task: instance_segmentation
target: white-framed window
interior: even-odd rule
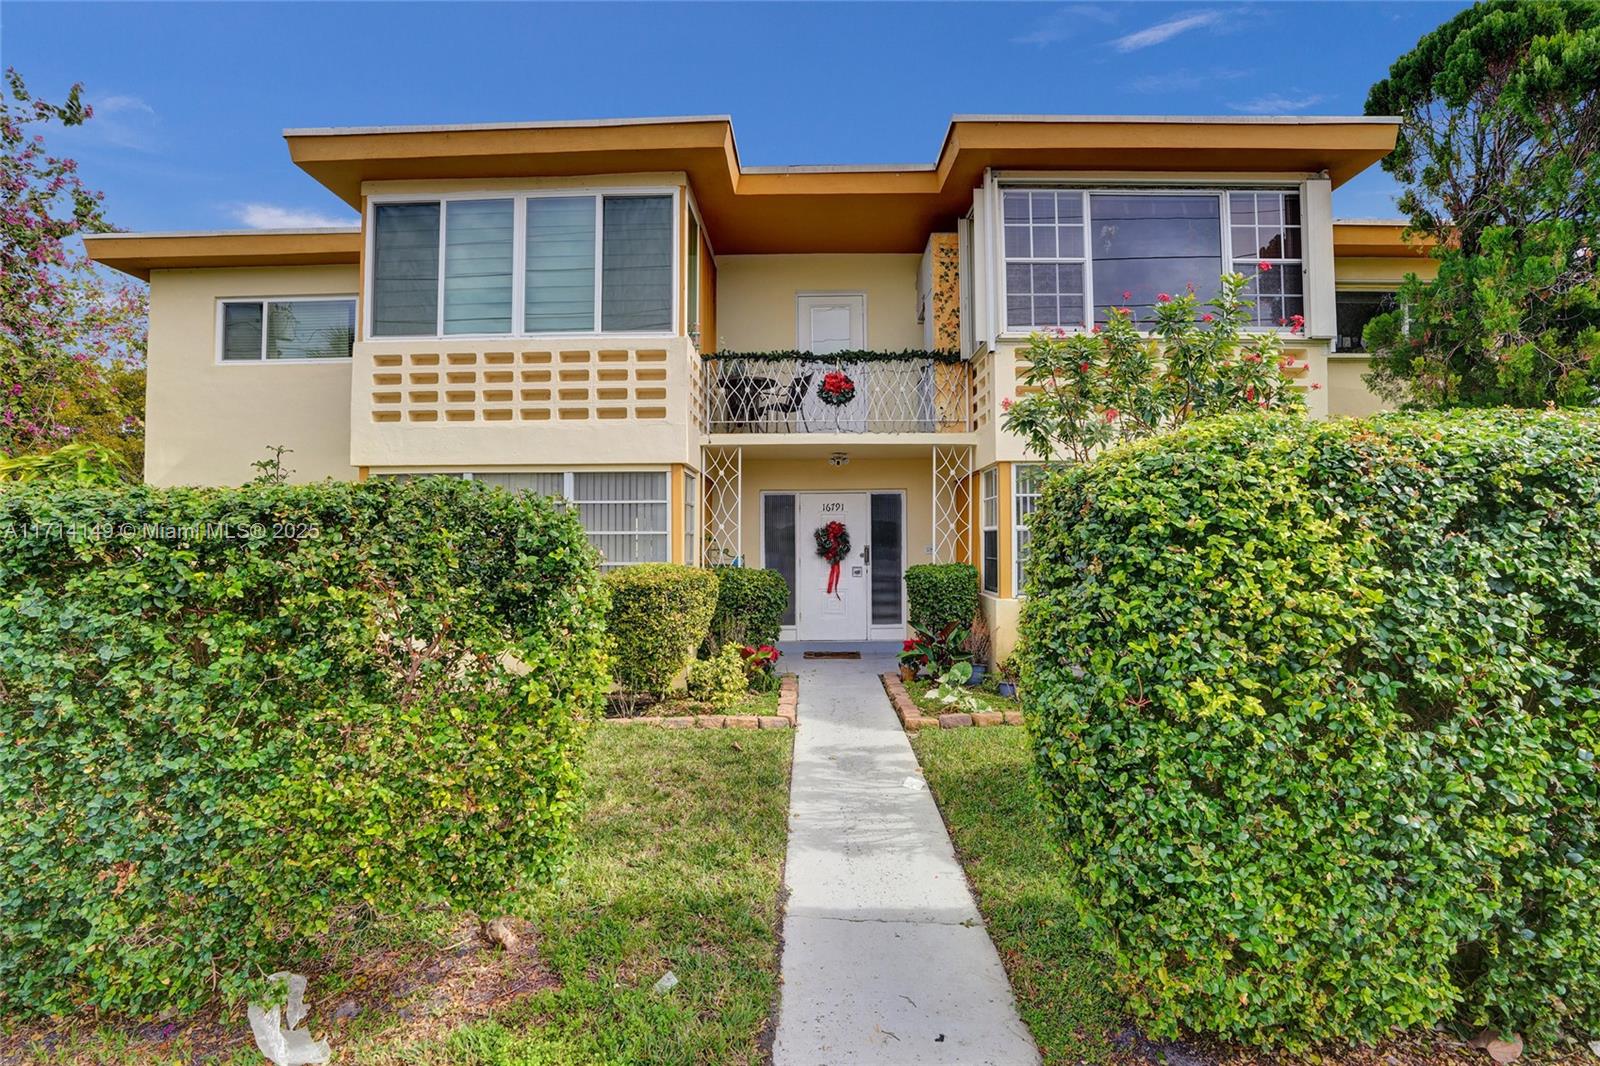
[[[1027,520],[1034,512],[1037,506],[1045,468],[1037,464],[1017,464],[1012,467],[1014,482],[1013,493],[1014,587],[1020,597],[1025,586],[1024,574],[1031,543],[1031,532],[1027,526]]]
[[[1002,305],[1006,332],[1017,333],[1049,328],[1077,330],[1106,320],[1109,307],[1130,308],[1141,327],[1152,323],[1161,294],[1173,296],[1192,290],[1203,303],[1217,295],[1224,269],[1240,272],[1251,281],[1246,292],[1255,305],[1253,325],[1274,328],[1292,325],[1293,316],[1305,314],[1300,193],[1284,189],[1092,188],[1008,185],[1000,188]]]
[[[243,363],[345,360],[351,358],[355,327],[356,298],[352,295],[295,297],[228,298],[217,301],[217,359],[223,363]]]
[[[692,472],[684,471],[684,549],[683,562],[688,565],[697,565],[696,542],[697,537],[696,514],[697,479]]]
[[[369,216],[369,337],[520,336],[559,334],[665,334],[675,330],[678,195],[675,189],[622,189],[613,191],[554,190],[537,192],[452,194],[430,197],[373,197]]]
[[[985,591],[998,594],[999,589],[998,519],[999,511],[999,491],[998,468],[990,467],[981,473],[981,569],[982,587]]]
[[[1335,295],[1336,320],[1337,324],[1335,352],[1365,353],[1364,328],[1378,315],[1393,311],[1399,306],[1397,292],[1393,290],[1356,290],[1338,289]]]
[[[577,471],[533,472],[381,473],[376,476],[403,479],[431,476],[459,477],[481,482],[515,492],[530,492],[563,498],[574,509],[590,543],[601,553],[601,570],[642,562],[667,562],[670,537],[667,471]]]

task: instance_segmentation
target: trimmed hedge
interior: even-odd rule
[[[1600,1034],[1600,621],[1600,418],[1525,412],[1479,412],[1324,423],[1258,416],[1218,420],[1121,450],[1053,479],[1033,520],[1031,579],[1023,616],[1025,688],[1040,774],[1066,852],[1063,874],[1092,937],[1114,962],[1117,985],[1154,1033],[1186,1028],[1266,1044],[1366,1037],[1446,1019],[1549,1039],[1556,1030]]]
[[[611,594],[607,618],[615,677],[625,691],[665,696],[705,639],[717,599],[719,578],[714,571],[671,563],[649,563],[621,567],[605,574],[604,582]]]
[[[552,877],[571,837],[585,719],[597,713],[604,690],[603,597],[592,554],[575,519],[534,495],[515,497],[455,479],[213,489],[11,489],[0,495],[0,1014],[101,1010],[143,1015],[261,991],[260,975],[307,962],[319,933],[368,907],[390,912],[434,898],[467,908],[497,909],[529,883]]]
[[[909,622],[923,631],[938,633],[951,624],[969,628],[978,612],[979,600],[978,570],[969,563],[923,564],[908,567],[905,573]]]
[[[719,579],[716,607],[711,621],[706,651],[709,655],[726,643],[746,645],[776,644],[790,597],[788,585],[780,572],[771,569],[732,567],[719,567],[714,569]]]

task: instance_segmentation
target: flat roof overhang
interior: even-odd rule
[[[261,266],[268,267],[359,263],[361,232],[357,227],[329,229],[265,230],[183,233],[107,233],[82,236],[87,255],[95,261],[147,281],[154,269],[170,269]]]
[[[948,231],[966,210],[985,169],[1200,173],[1233,172],[1300,174],[1326,172],[1336,187],[1390,152],[1398,126],[1394,119],[1349,117],[958,116],[951,122],[935,163],[873,166],[741,167],[729,117],[707,116],[613,121],[286,130],[292,161],[350,205],[360,209],[362,182],[685,172],[718,254],[921,251],[931,232]]]
[[[1436,242],[1426,236],[1414,235],[1409,240],[1404,236],[1408,223],[1402,219],[1335,219],[1333,223],[1334,254],[1336,258],[1397,258],[1427,256]]]

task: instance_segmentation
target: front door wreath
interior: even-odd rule
[[[827,583],[826,592],[838,598],[838,590],[841,562],[850,551],[850,538],[846,526],[841,522],[835,520],[818,527],[814,533],[817,555],[831,564]]]

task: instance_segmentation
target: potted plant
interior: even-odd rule
[[[997,685],[997,690],[999,695],[1006,698],[1015,698],[1017,694],[1017,685],[1018,665],[1013,654],[1000,663],[998,667],[1000,678]]]
[[[901,651],[898,655],[900,676],[902,681],[908,683],[916,679],[920,671],[928,662],[928,652],[920,636],[905,640]]]

